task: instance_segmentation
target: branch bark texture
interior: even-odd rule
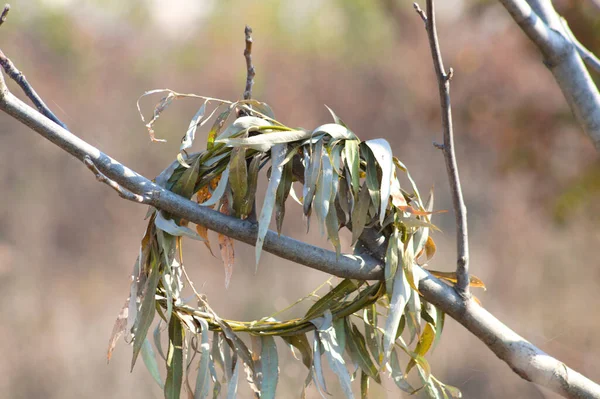
[[[572,42],[550,0],[500,0],[515,21],[540,50],[544,59],[544,63],[552,73],[577,121],[595,145],[596,149],[600,152],[600,94],[589,74],[578,52],[576,44]]]
[[[419,290],[426,299],[456,320],[476,336],[521,377],[544,386],[568,398],[600,398],[600,386],[545,353],[521,337],[472,300],[465,300],[451,287],[443,283],[424,270],[419,273]],[[87,164],[92,161],[98,171],[124,188],[144,198],[143,202],[253,246],[256,241],[257,225],[248,221],[243,221],[204,207],[164,189],[115,160],[50,120],[24,103],[9,92],[0,74],[0,109],[17,119],[59,147]],[[341,277],[369,280],[384,278],[382,257],[345,255],[337,259],[334,252],[319,248],[270,231],[265,238],[264,250],[291,261]],[[363,235],[366,244],[371,246],[372,254],[380,255],[385,245],[378,241],[374,231],[371,237]]]

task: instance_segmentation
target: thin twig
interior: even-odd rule
[[[577,49],[579,54],[586,64],[598,73],[600,73],[600,59],[583,45],[575,36],[571,30],[565,18],[561,18],[562,25],[567,35],[569,40],[574,44]]]
[[[419,15],[425,24],[427,23],[427,17],[425,13],[420,7],[418,3],[413,3],[413,6],[418,15]]]
[[[433,144],[443,151],[449,180],[455,214],[457,231],[457,283],[455,287],[458,293],[464,298],[469,298],[469,260],[467,218],[467,210],[464,203],[454,148],[453,126],[450,97],[450,81],[453,75],[453,69],[449,68],[448,74],[445,72],[437,35],[434,4],[434,0],[427,0],[427,7],[425,23],[430,45],[439,91],[442,119],[444,141],[443,146]],[[420,16],[422,12],[416,4],[415,9]]]
[[[93,172],[95,176],[98,181],[106,184],[112,188],[118,193],[120,197],[125,199],[131,201],[139,203],[147,203],[150,201],[141,195],[133,193],[132,192],[121,187],[119,184],[105,176],[96,166],[90,157],[86,155],[83,160],[83,163]]]
[[[6,4],[0,16],[0,26],[5,22],[9,11],[10,11],[10,4]]]
[[[57,117],[54,114],[47,106],[29,83],[23,73],[17,69],[11,60],[0,50],[0,64],[8,76],[16,82],[21,88],[25,94],[32,102],[39,112],[68,131],[67,126]]]
[[[246,62],[247,72],[247,76],[246,85],[244,93],[244,99],[248,100],[252,98],[252,89],[254,82],[255,73],[255,69],[252,63],[252,47],[253,43],[252,34],[252,28],[249,26],[245,26],[245,39],[246,47],[245,45],[244,55]]]

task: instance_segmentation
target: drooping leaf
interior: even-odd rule
[[[380,195],[381,204],[380,202],[379,218],[381,224],[385,218],[386,211],[389,199],[393,174],[393,168],[392,151],[388,142],[383,139],[366,140],[366,145],[370,148],[375,158],[381,169],[382,173]]]
[[[199,234],[187,227],[178,225],[174,220],[164,218],[163,211],[159,211],[157,215],[155,220],[155,224],[157,228],[173,236],[186,236],[196,240],[203,241],[203,238]]]
[[[293,163],[286,163],[283,168],[283,171],[281,181],[277,189],[275,208],[276,221],[276,225],[278,234],[281,234],[282,227],[285,214],[285,203],[287,199],[291,189],[293,180]]]
[[[346,140],[344,150],[345,163],[351,177],[351,183],[352,191],[356,197],[358,196],[358,192],[360,188],[360,171],[359,167],[360,165],[359,144],[359,140]]]
[[[365,309],[363,318],[364,322],[365,336],[366,344],[371,354],[375,360],[379,365],[383,360],[383,355],[380,347],[381,341],[377,333],[378,329],[376,304],[373,304]]]
[[[243,132],[248,131],[248,129],[253,128],[267,127],[273,125],[268,121],[261,118],[250,116],[243,116],[238,118],[230,125],[219,135],[215,138],[214,143],[215,147],[219,143],[224,146],[228,139],[234,138]]]
[[[394,349],[393,347],[390,358],[390,362],[391,374],[392,378],[396,384],[402,391],[412,394],[415,390],[406,379],[404,374],[399,363],[395,347]]]
[[[208,396],[210,384],[209,377],[210,347],[208,333],[209,335],[209,327],[207,321],[200,317],[198,320],[200,322],[201,330],[200,359],[198,367],[197,379],[195,384],[194,399],[203,399]]]
[[[169,324],[169,346],[166,363],[167,367],[167,376],[164,388],[165,399],[179,399],[180,397],[181,387],[183,379],[183,343],[184,331],[180,320],[176,317],[171,317]]]
[[[377,166],[377,162],[372,152],[369,147],[365,144],[366,149],[364,152],[366,159],[366,182],[369,193],[371,197],[371,201],[377,210],[380,206],[381,196],[379,179]]]
[[[127,328],[128,311],[129,303],[130,299],[128,298],[119,313],[114,325],[109,342],[107,353],[107,363],[110,361],[112,354],[118,340],[123,334]]]
[[[230,171],[229,166],[223,171],[217,186],[208,200],[198,204],[204,206],[214,206],[220,201],[224,194],[229,181],[229,177]]]
[[[241,213],[243,218],[247,217],[251,214],[253,207],[255,203],[256,192],[258,184],[258,177],[261,159],[261,154],[256,154],[251,160],[248,167],[248,187],[246,192],[246,196],[242,204]]]
[[[134,332],[133,349],[133,354],[131,368],[133,370],[137,357],[142,347],[149,328],[152,323],[156,311],[155,304],[155,292],[160,276],[158,261],[158,256],[155,250],[152,250],[150,260],[151,270],[144,289],[144,294],[136,320],[133,328]]]
[[[313,197],[315,196],[316,188],[321,170],[321,166],[323,150],[323,142],[318,140],[310,156],[307,150],[305,153],[305,173],[303,207],[304,205],[304,214],[308,215],[312,205]]]
[[[420,337],[414,352],[418,355],[423,356],[429,351],[433,344],[436,334],[435,329],[430,323],[426,323],[423,332]],[[408,364],[406,370],[406,374],[408,374],[412,367],[416,364],[412,358]]]
[[[227,138],[214,140],[218,143],[223,143],[230,147],[235,147],[244,146],[262,152],[266,152],[276,145],[289,143],[308,138],[312,135],[310,132],[303,130],[291,130],[287,131],[282,131],[270,133],[265,133],[245,138]]]
[[[368,399],[369,381],[369,376],[363,371],[361,371],[361,399]]]
[[[388,287],[388,292],[391,292],[390,287],[393,287],[393,279],[397,272],[399,261],[398,253],[399,239],[399,233],[397,228],[394,228],[388,240],[388,246],[386,251],[384,275],[386,283],[386,287]]]
[[[153,339],[159,355],[160,355],[162,359],[166,361],[166,357],[164,353],[162,348],[161,337],[161,332],[162,320],[160,320],[155,329],[153,333]]]
[[[334,247],[336,251],[336,259],[339,259],[341,252],[341,244],[339,236],[339,230],[340,226],[337,214],[337,210],[335,207],[335,199],[337,195],[338,189],[338,185],[339,181],[337,176],[334,176],[332,183],[329,211],[326,217],[327,234],[330,241]]]
[[[352,245],[356,244],[357,241],[362,233],[367,222],[367,217],[370,203],[371,199],[366,184],[363,184],[358,195],[358,199],[352,211],[351,222],[352,220]]]
[[[434,240],[429,236],[426,241],[425,248],[426,257],[428,261],[434,257],[436,250],[436,246]]]
[[[242,219],[242,205],[246,197],[248,185],[248,173],[246,159],[246,147],[237,147],[232,149],[231,153],[229,166],[230,170],[229,181],[233,196],[233,203],[232,205],[235,212],[235,216]]]
[[[196,225],[196,231],[203,240],[205,245],[208,249],[210,252],[213,257],[215,255],[214,254],[211,247],[208,235],[208,229],[204,226],[200,225]]]
[[[327,309],[331,309],[332,306],[339,303],[344,298],[354,292],[360,287],[356,280],[344,279],[328,293],[322,297],[314,304],[308,310],[305,315],[305,319],[310,320],[322,315]]]
[[[294,347],[299,350],[302,357],[302,361],[305,366],[310,370],[313,362],[311,348],[308,340],[305,334],[298,334],[300,335],[284,336],[280,337],[290,346],[295,357],[295,353],[293,351]]]
[[[281,178],[283,168],[281,164],[286,155],[287,146],[284,144],[277,144],[271,149],[272,165],[272,170],[260,215],[258,222],[259,226],[256,247],[256,265],[258,265],[264,241],[272,215],[277,191]]]
[[[329,157],[326,152],[323,152],[321,161],[322,165],[322,169],[317,182],[313,206],[317,217],[321,234],[323,235],[326,221],[325,220],[330,208],[331,193],[333,180],[333,169],[330,162]]]
[[[218,233],[218,239],[220,251],[224,267],[225,275],[225,287],[228,288],[231,278],[233,271],[235,257],[234,244],[234,240],[227,236],[222,234]],[[221,213],[229,214],[227,201],[225,200],[222,204],[220,209]]]
[[[204,116],[208,100],[206,100],[203,104],[198,110],[190,122],[189,126],[184,137],[183,137],[181,146],[180,147],[180,151],[183,151],[191,147],[195,138],[195,134],[198,126]]]
[[[235,399],[237,395],[238,383],[238,378],[240,366],[240,361],[238,361],[235,365],[231,379],[230,379],[228,384],[227,399]]]
[[[190,168],[186,169],[181,176],[175,183],[171,189],[171,191],[184,197],[190,199],[194,193],[194,188],[198,177],[199,171],[199,164],[200,158],[199,156],[191,163]]]
[[[353,361],[358,364],[358,365],[362,371],[379,383],[381,383],[378,370],[371,358],[368,352],[365,339],[356,326],[351,323],[346,317],[345,320],[345,329],[347,340],[347,347],[349,350],[350,355]]]
[[[358,140],[355,134],[349,130],[346,126],[339,124],[333,124],[325,124],[320,126],[313,130],[312,136],[322,133],[329,135],[334,140],[340,139],[349,140]]]
[[[141,352],[144,363],[150,374],[156,382],[162,390],[164,388],[164,384],[161,379],[153,348],[149,340],[146,338],[142,346]]]
[[[320,340],[318,331],[314,331],[313,352],[313,360],[312,375],[316,386],[319,393],[323,396],[322,391],[330,395],[327,390],[326,383],[324,377],[322,361],[321,357],[323,352],[322,345]]]
[[[261,399],[274,399],[278,378],[279,371],[278,366],[278,358],[276,345],[273,337],[269,336],[262,336],[260,341],[262,341],[260,358],[261,362],[262,381],[260,393]]]
[[[401,317],[403,313],[411,292],[408,282],[402,269],[398,269],[394,277],[392,294],[390,300],[389,310],[385,325],[383,338],[384,364],[387,362],[396,339],[396,335]]]

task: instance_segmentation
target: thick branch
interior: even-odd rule
[[[576,119],[586,133],[591,139],[598,151],[600,151],[600,94],[586,69],[575,45],[570,41],[550,0],[500,0],[516,22],[540,50],[544,58],[544,62],[552,73]]]
[[[441,148],[443,152],[453,201],[457,232],[457,281],[456,288],[460,295],[466,298],[469,297],[469,255],[468,242],[467,211],[463,197],[454,147],[453,123],[450,96],[450,82],[453,72],[452,67],[447,74],[444,67],[437,35],[434,4],[433,0],[427,0],[427,11],[425,16],[416,2],[414,5],[417,12],[424,21],[429,40],[435,72],[438,84],[443,131],[444,145],[435,147]]]
[[[452,288],[419,268],[419,290],[424,297],[456,320],[484,342],[499,358],[503,360],[522,377],[549,388],[568,398],[600,398],[600,386],[543,352],[511,330],[471,300],[464,301]],[[99,171],[122,187],[149,200],[151,205],[251,245],[255,244],[257,229],[256,224],[231,217],[201,206],[162,188],[101,152],[97,149],[51,121],[25,104],[9,92],[0,73],[0,108],[61,148],[82,161],[88,156]],[[268,232],[263,249],[278,256],[337,276],[361,279],[384,279],[382,261],[373,257],[344,255],[337,260],[334,252],[312,246],[285,236],[278,237],[276,233]],[[376,256],[381,254],[382,243],[372,230],[370,236],[363,234],[362,238]]]

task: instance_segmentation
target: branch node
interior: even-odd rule
[[[444,144],[439,143],[435,141],[434,140],[433,145],[434,147],[440,150],[445,151],[446,148],[445,148]]]
[[[5,4],[4,8],[0,16],[0,26],[5,22],[8,14],[10,10],[10,4]]]
[[[450,82],[452,80],[454,73],[454,71],[452,67],[450,67],[448,71],[448,73],[444,74],[444,79],[446,82]]]
[[[91,156],[86,155],[83,159],[83,163],[90,169],[95,176],[98,181],[106,184],[112,188],[118,193],[120,197],[125,199],[131,201],[139,203],[149,203],[151,199],[134,193],[121,187],[118,183],[110,179],[99,170],[94,163],[90,157]]]

